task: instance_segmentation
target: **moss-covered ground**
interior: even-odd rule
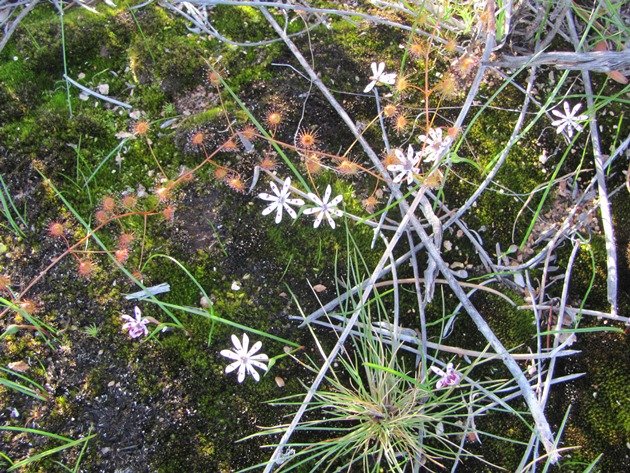
[[[132,11],[131,2],[119,0],[117,9],[98,5],[98,15],[81,8],[67,8],[62,19],[49,3],[39,5],[27,16],[0,55],[0,174],[25,222],[18,233],[3,220],[0,245],[1,296],[8,300],[36,281],[18,301],[27,312],[4,311],[0,317],[0,367],[26,362],[25,375],[44,385],[43,402],[0,386],[0,422],[6,426],[28,427],[73,438],[94,434],[81,459],[80,471],[230,472],[267,460],[270,451],[261,437],[237,442],[263,426],[284,423],[287,411],[263,402],[301,392],[313,376],[286,356],[258,383],[223,374],[227,362],[218,352],[231,345],[230,335],[242,331],[175,308],[169,313],[150,301],[127,301],[124,296],[139,289],[132,279],[149,286],[168,282],[171,291],[156,298],[173,306],[208,308],[218,317],[277,337],[275,341],[250,334],[270,357],[284,354],[285,339],[312,355],[316,350],[312,337],[288,318],[300,308],[307,314],[336,294],[335,270],[345,273],[346,225],[370,268],[379,260],[383,245],[371,249],[372,229],[341,218],[335,231],[324,224],[317,230],[304,218],[275,225],[254,195],[268,185],[263,172],[254,193],[247,192],[257,164],[274,151],[262,140],[253,140],[254,153],[231,132],[251,125],[243,111],[212,74],[216,71],[279,142],[293,144],[298,125],[304,130],[316,129],[318,145],[334,155],[352,146],[354,139],[321,96],[313,92],[301,113],[310,83],[287,66],[297,65],[281,42],[244,49],[189,31],[183,19],[154,4]],[[627,471],[630,435],[628,335],[600,332],[580,336],[575,346],[582,354],[559,362],[562,373],[586,373],[582,378],[560,387],[551,397],[552,429],[557,432],[567,407],[572,406],[562,443],[582,447],[567,454],[557,471],[578,471],[603,452],[602,471]],[[355,121],[366,125],[377,115],[373,101],[343,92],[363,89],[368,63],[385,58],[388,67],[398,67],[405,36],[382,26],[375,28],[334,20],[295,40],[304,51],[311,47],[321,79],[337,92]],[[519,213],[525,195],[547,178],[550,171],[539,164],[542,125],[529,132],[514,149],[491,190],[484,193],[467,217],[467,224],[505,251],[512,242],[513,221],[518,218],[515,240],[520,243],[533,212]],[[478,172],[500,152],[514,125],[518,99],[506,91],[469,129],[460,156],[478,164],[456,164],[440,190],[451,209],[460,205],[484,177]],[[533,317],[502,299],[481,291],[471,298],[506,346],[523,352],[535,347]],[[578,307],[588,292],[588,307],[606,311],[604,236],[593,233],[588,250],[578,254],[569,301]],[[284,150],[310,186],[344,195],[345,209],[364,218],[370,215],[360,203],[373,192],[374,182],[364,173],[343,175],[331,169],[310,175],[290,147]],[[233,41],[257,41],[276,37],[260,13],[249,7],[220,6],[212,10],[215,28]],[[627,196],[613,200],[620,258],[620,302],[625,316],[629,308],[630,211]],[[16,460],[59,445],[44,436],[0,432],[0,451]],[[121,331],[121,314],[132,314],[136,303],[145,315],[170,326],[146,339],[134,341]],[[453,244],[444,257],[467,268],[470,277],[482,276],[482,267],[466,239],[450,229],[444,237]],[[513,469],[523,449],[491,438],[470,448],[490,461]],[[478,427],[527,441],[530,433],[511,417],[494,414],[477,420]],[[447,343],[483,351],[485,342],[462,312]],[[427,312],[433,340],[439,340],[440,318],[456,308],[454,296],[439,291]],[[25,467],[28,472],[64,471],[55,460],[72,466],[81,453],[77,447]],[[84,95],[63,80],[64,73],[87,87],[130,105],[131,110]],[[409,284],[400,297],[406,326],[417,324],[415,292]],[[35,335],[28,313],[55,330]],[[517,305],[525,304],[522,295],[495,284]],[[275,154],[278,176],[289,176],[292,170]],[[348,157],[366,167],[367,160],[355,146]],[[457,113],[446,100],[442,117],[446,124]],[[466,471],[484,471],[481,463],[466,459]],[[80,219],[95,232],[107,251],[90,238]],[[417,90],[404,92],[410,103],[424,86],[421,73]],[[421,62],[408,57],[410,73],[422,70]],[[377,141],[381,131],[372,125],[365,136]],[[282,116],[280,125],[269,126],[272,111]],[[297,21],[289,24],[289,33],[301,29]],[[551,134],[542,146],[557,146]],[[432,66],[442,68],[448,59],[439,59]],[[405,265],[398,276],[413,276]],[[61,236],[53,228],[54,222],[62,224]],[[529,204],[530,210],[538,204],[539,194]],[[197,282],[209,295],[204,301]],[[558,258],[569,258],[565,248]]]

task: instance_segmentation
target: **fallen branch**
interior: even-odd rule
[[[418,337],[416,331],[412,329],[399,327],[394,335],[394,324],[379,323],[381,324],[372,324],[370,328],[374,334],[384,337],[383,342],[391,345],[395,345],[400,342],[404,342],[422,348],[422,342]],[[496,353],[483,352],[427,341],[426,348],[454,354],[463,357],[467,356],[470,357],[488,359],[500,359]],[[557,351],[553,351],[538,353],[513,353],[511,354],[514,359],[520,361],[539,360],[550,359],[559,356],[572,356],[581,352],[578,350],[563,350]],[[333,329],[338,332],[343,331],[346,326],[347,318],[340,315],[331,315],[330,318],[337,320],[341,323],[338,325],[320,320],[313,321],[317,325]],[[360,322],[357,322],[354,329],[349,332],[355,336],[364,336],[366,325]],[[405,350],[414,353],[421,353],[418,349],[405,346]],[[304,316],[290,316],[289,318],[295,320],[304,322]]]
[[[503,56],[497,60],[481,63],[486,66],[515,69],[527,66],[533,66],[550,65],[556,68],[562,69],[588,71],[606,73],[614,71],[618,71],[626,75],[630,74],[630,48],[623,51],[587,52],[583,53],[573,52],[551,52],[532,55],[514,56]]]
[[[599,135],[599,130],[594,102],[590,76],[587,70],[582,70],[582,76],[588,109],[591,115],[590,120],[590,135],[595,164],[599,206],[604,233],[607,257],[607,299],[611,306],[611,311],[615,316],[618,312],[617,295],[618,276],[616,244],[613,226],[612,212],[607,190],[605,174],[605,163]],[[580,48],[580,43],[570,9],[566,14],[572,40],[576,48]],[[627,49],[627,65],[630,70],[630,49]]]

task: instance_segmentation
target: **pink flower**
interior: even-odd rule
[[[123,331],[128,331],[129,336],[132,338],[136,338],[148,335],[148,330],[146,326],[149,322],[148,318],[143,318],[140,310],[136,305],[134,308],[135,318],[125,314],[120,317],[127,322],[122,325]]]
[[[430,370],[442,377],[436,382],[436,388],[439,389],[449,386],[453,386],[457,385],[461,381],[461,377],[459,373],[454,369],[452,363],[448,363],[446,367],[446,372],[435,366],[431,366]]]

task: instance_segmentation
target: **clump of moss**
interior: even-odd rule
[[[489,189],[481,195],[468,213],[468,224],[474,228],[485,227],[493,241],[499,241],[504,249],[512,243],[512,234],[514,223],[523,204],[515,195],[527,194],[544,181],[544,175],[539,166],[538,159],[540,152],[537,144],[527,137],[523,137],[522,142],[512,147],[509,155]],[[476,122],[467,131],[467,147],[459,151],[460,155],[476,162],[479,168],[464,164],[455,168],[455,179],[448,179],[445,186],[445,192],[452,205],[458,205],[483,179],[489,167],[499,155],[508,141],[516,118],[513,114],[499,110],[491,110],[479,116]],[[532,214],[527,210],[517,222],[515,238],[522,237]],[[469,150],[474,150],[474,155],[469,155]],[[536,203],[529,203],[532,208]]]
[[[563,368],[570,373],[582,372],[587,374],[561,389],[563,394],[553,398],[554,406],[562,400],[570,400],[571,407],[570,427],[567,431],[564,440],[567,445],[576,445],[581,448],[571,454],[571,461],[589,463],[600,454],[605,453],[599,464],[603,471],[619,471],[627,469],[630,464],[626,446],[630,433],[630,415],[621,400],[630,398],[630,377],[624,368],[629,362],[627,337],[622,334],[604,333],[592,333],[579,336],[577,348],[582,350],[583,356],[570,363],[562,363]]]

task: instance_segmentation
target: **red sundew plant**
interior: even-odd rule
[[[51,222],[48,227],[48,235],[53,238],[63,238],[65,235],[65,229],[64,225],[60,222],[54,221],[56,222]]]
[[[99,232],[104,232],[114,222],[124,226],[124,221],[129,218],[140,217],[144,219],[167,212],[172,220],[172,213],[168,207],[160,211],[158,207],[151,210],[128,210],[117,214],[118,204],[113,196],[107,196],[102,199],[99,209],[94,214],[97,226],[93,228],[82,237],[73,242],[69,238],[71,224],[67,222],[54,221],[48,225],[47,232],[49,237],[63,241],[66,245],[65,251],[52,259],[51,263],[47,266],[18,293],[11,294],[13,303],[27,314],[34,314],[38,308],[35,303],[25,298],[29,291],[52,269],[62,261],[65,257],[70,256],[76,260],[76,272],[81,278],[90,279],[99,268],[93,257],[100,251],[90,251],[87,246],[92,238]],[[121,264],[127,263],[130,256],[130,246],[136,237],[132,232],[122,232],[118,238],[118,247],[111,255]],[[126,206],[121,203],[120,208],[128,207],[131,203],[129,195],[126,195]],[[0,313],[0,317],[4,316],[12,307],[8,306]],[[137,205],[137,200],[133,196],[133,207]],[[141,255],[138,267],[143,263]]]

